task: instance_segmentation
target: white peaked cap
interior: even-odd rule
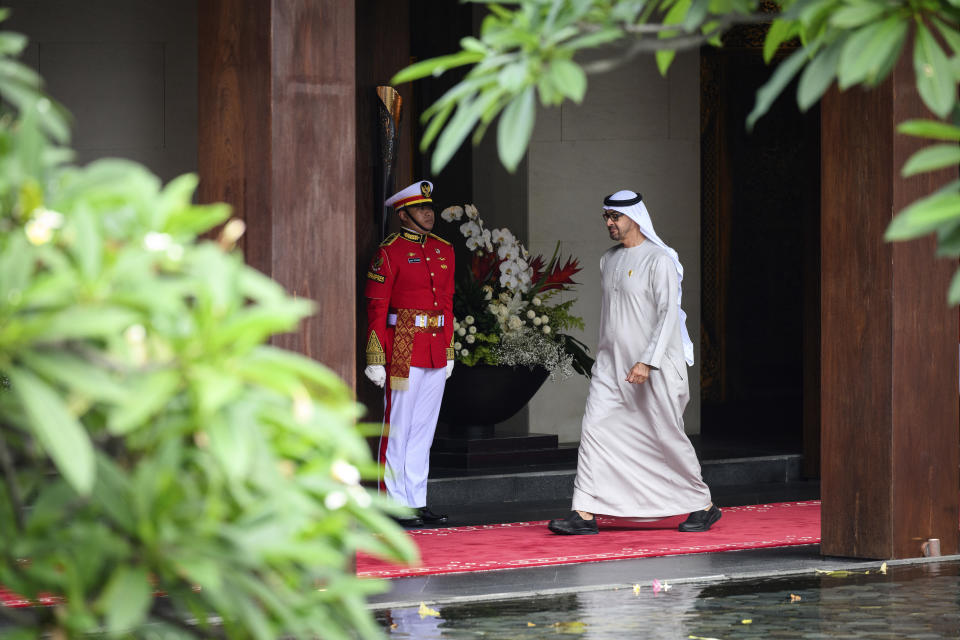
[[[676,268],[678,277],[678,302],[684,354],[688,366],[692,366],[694,362],[694,349],[686,327],[686,314],[682,308],[682,283],[684,270],[676,251],[664,243],[655,232],[651,219],[640,194],[630,190],[621,190],[603,199],[603,211],[616,211],[627,216],[639,225],[641,232],[645,238],[665,250],[671,258]]]
[[[384,202],[385,206],[391,206],[398,209],[408,206],[428,203],[432,203],[432,198],[433,184],[429,181],[424,180],[416,182],[393,195]]]

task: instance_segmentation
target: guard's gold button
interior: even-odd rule
[[[434,273],[432,272],[429,274],[432,276],[434,276]]]
[[[426,260],[429,261],[430,259],[431,258],[427,257]]]
[[[432,303],[435,305],[433,306],[438,306],[438,303],[436,302]]]

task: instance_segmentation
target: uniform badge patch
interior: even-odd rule
[[[421,261],[422,260],[418,257],[410,257],[412,258],[408,258],[408,263],[420,263]]]
[[[373,260],[371,264],[371,271],[378,272],[381,268],[383,264],[383,257],[378,255]]]
[[[431,198],[431,186],[429,182],[423,181],[420,185],[421,194],[426,198]]]
[[[367,278],[376,282],[381,283],[385,283],[385,278],[383,275],[374,273],[368,270]]]

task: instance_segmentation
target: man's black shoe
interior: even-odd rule
[[[391,516],[396,523],[405,528],[415,528],[423,526],[424,522],[419,516],[407,516],[405,517]]]
[[[584,520],[577,511],[573,511],[565,518],[560,518],[551,520],[548,525],[548,529],[556,534],[567,535],[589,535],[598,534],[598,527],[596,517],[590,520]]]
[[[685,521],[679,525],[679,531],[684,532],[704,532],[710,529],[712,525],[718,521],[721,517],[721,511],[716,505],[712,505],[708,510],[701,510],[691,513]]]
[[[448,518],[447,514],[440,514],[434,513],[429,507],[425,506],[417,509],[417,513],[419,517],[424,523],[433,524],[441,524],[446,522]]]

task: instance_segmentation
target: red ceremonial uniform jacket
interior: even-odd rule
[[[443,327],[430,327],[415,334],[410,365],[415,367],[430,368],[446,367],[447,360],[453,360],[453,335],[454,251],[450,243],[432,234],[420,234],[404,230],[387,237],[381,244],[370,265],[366,278],[365,295],[368,299],[367,305],[368,327],[366,352],[367,364],[389,364],[392,360],[395,331],[387,317],[398,309],[412,309],[435,317],[442,313]]]

